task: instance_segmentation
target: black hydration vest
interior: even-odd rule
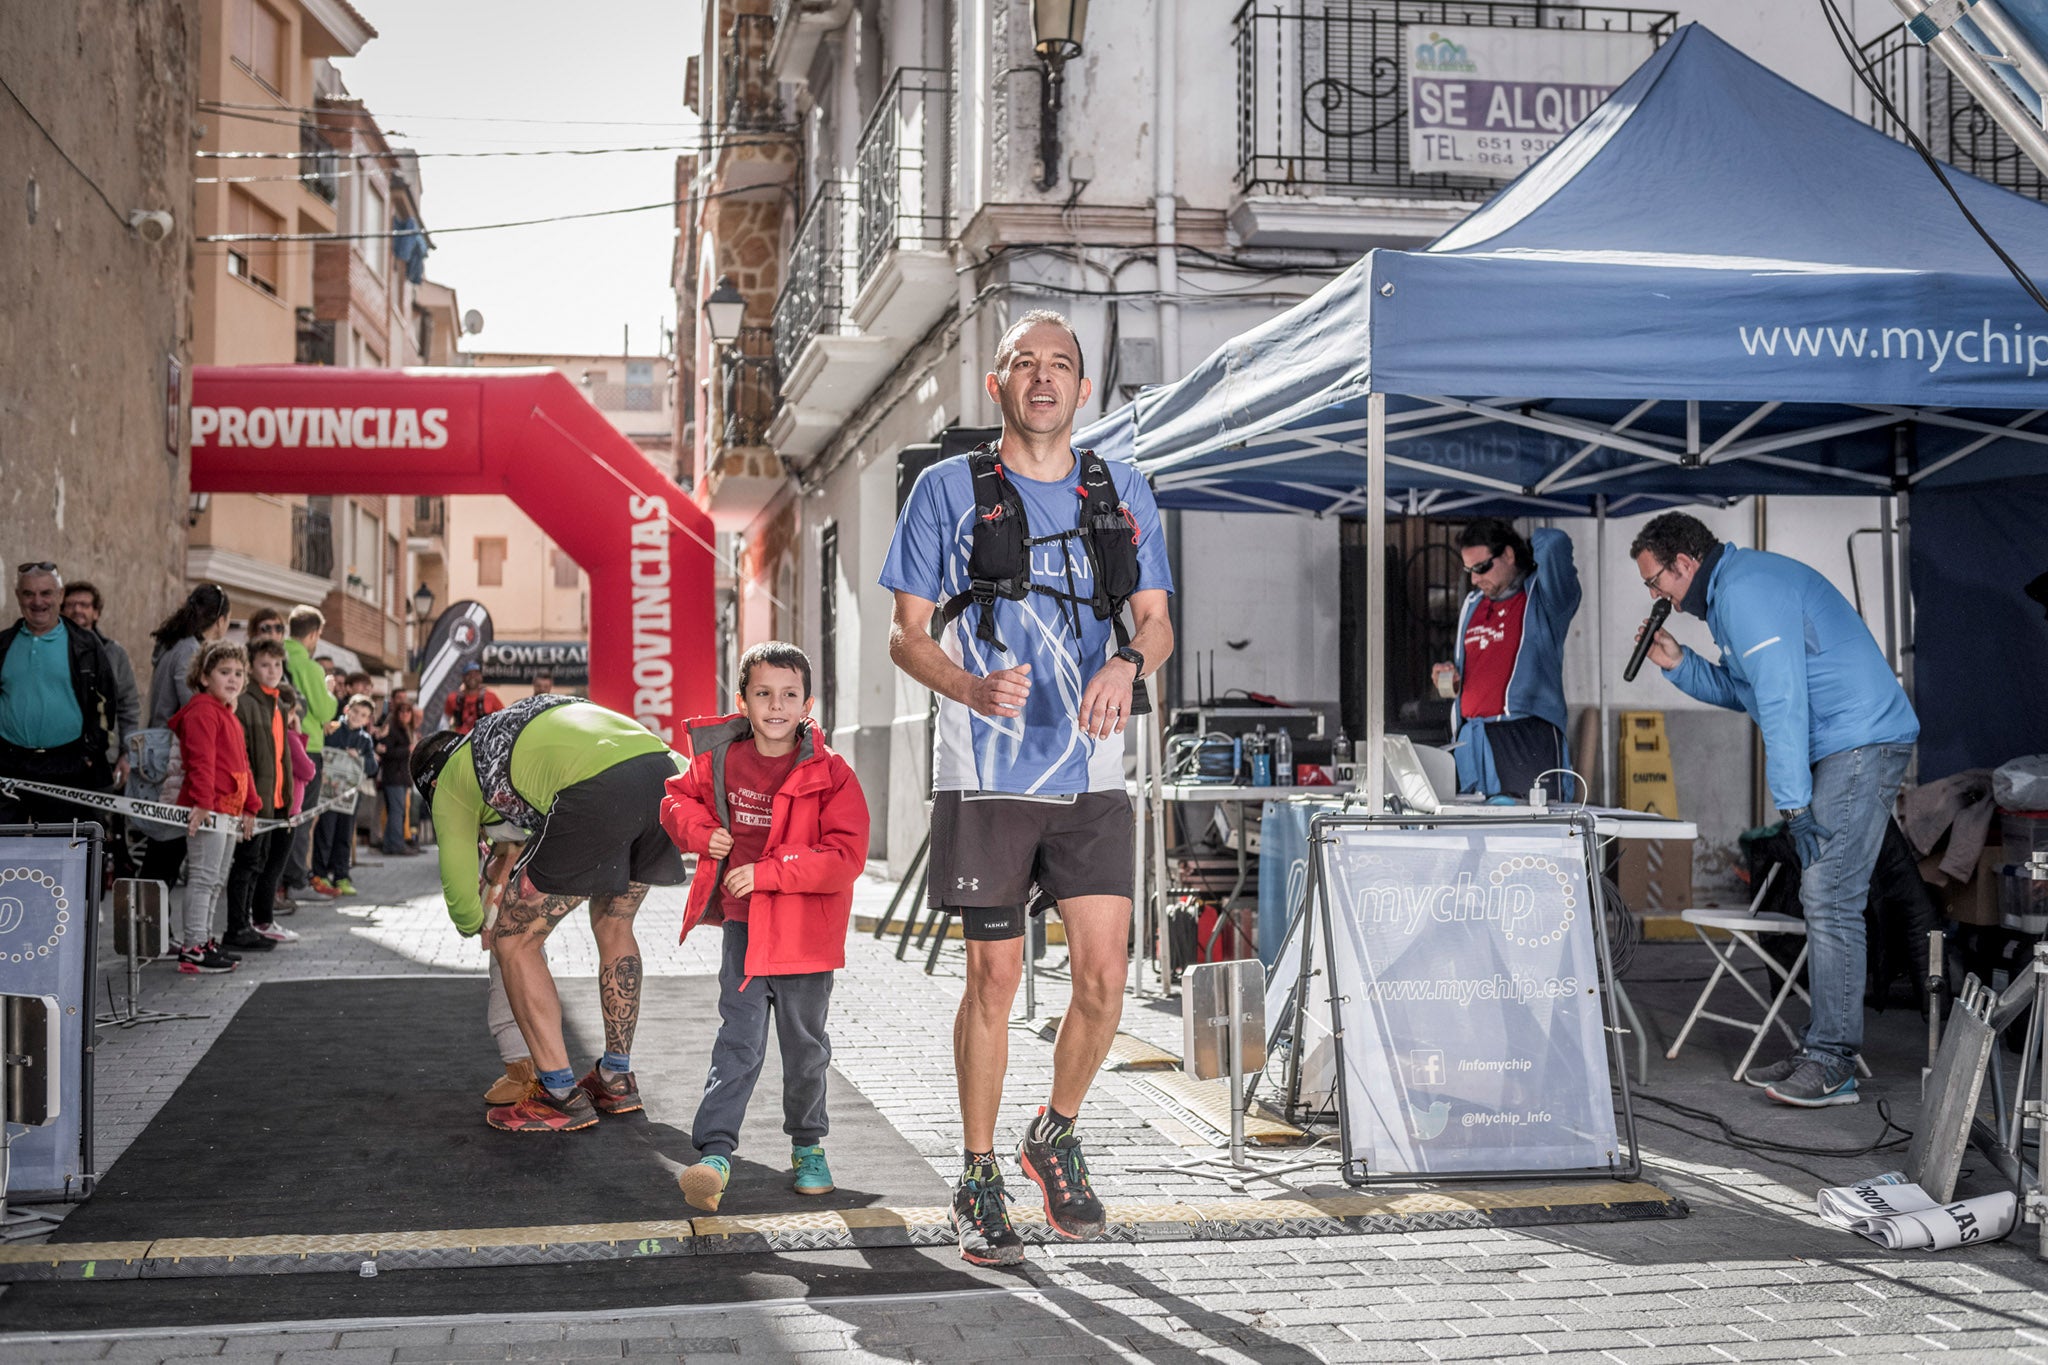
[[[545,828],[546,816],[527,802],[514,786],[511,776],[512,751],[518,735],[534,718],[559,706],[580,702],[584,699],[560,694],[547,694],[522,699],[479,720],[467,740],[481,793],[487,805],[499,818],[533,834]]]
[[[1075,450],[1074,491],[1079,505],[1075,527],[1038,538],[1031,535],[1022,498],[1004,472],[993,441],[967,454],[977,509],[968,565],[970,588],[946,601],[940,609],[940,625],[950,624],[971,605],[980,605],[975,637],[1007,653],[995,629],[995,599],[1024,600],[1031,592],[1055,599],[1079,637],[1079,608],[1086,605],[1098,620],[1111,621],[1119,649],[1131,640],[1122,612],[1139,583],[1139,528],[1127,505],[1120,499],[1106,464],[1093,450]],[[1092,573],[1092,591],[1087,597],[1075,593],[1071,562],[1062,543],[1061,557],[1067,571],[1067,591],[1031,582],[1031,552],[1035,547],[1079,538]],[[1149,714],[1150,706],[1146,688],[1135,687],[1132,714]]]

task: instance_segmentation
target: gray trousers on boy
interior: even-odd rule
[[[764,1061],[772,1004],[783,1071],[784,1128],[794,1146],[817,1145],[828,1133],[826,1095],[831,1049],[827,1026],[834,972],[746,978],[745,961],[748,933],[745,923],[724,923],[720,974],[720,1027],[713,1047],[710,1071],[693,1126],[692,1142],[701,1156],[730,1156],[737,1147],[743,1118]]]

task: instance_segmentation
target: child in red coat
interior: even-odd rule
[[[195,655],[187,679],[195,694],[167,723],[180,740],[184,777],[178,803],[191,809],[187,827],[187,886],[178,963],[181,974],[224,973],[235,969],[239,959],[220,950],[212,924],[226,885],[236,835],[228,830],[202,827],[216,813],[240,819],[240,838],[250,838],[260,803],[248,758],[245,735],[235,707],[247,677],[248,658],[241,644],[221,641],[205,645]]]
[[[667,782],[660,821],[680,849],[699,855],[682,934],[701,924],[723,924],[719,1031],[692,1136],[700,1160],[678,1176],[685,1198],[695,1208],[716,1212],[726,1186],[742,1120],[764,1058],[770,1006],[775,1014],[784,1078],[785,1130],[791,1138],[796,1193],[825,1194],[834,1188],[821,1142],[827,1133],[826,1088],[831,1046],[826,1027],[834,971],[843,965],[854,883],[865,867],[870,813],[851,766],[820,742],[811,723],[811,665],[796,646],[771,641],[748,650],[740,662],[739,714],[691,722],[692,760],[688,770]]]

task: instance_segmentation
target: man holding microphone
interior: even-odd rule
[[[1866,946],[1863,914],[1875,860],[1920,728],[1909,702],[1861,617],[1836,588],[1813,569],[1788,557],[1725,545],[1693,516],[1672,511],[1650,520],[1630,548],[1650,595],[1706,621],[1722,657],[1712,664],[1657,629],[1647,655],[1677,687],[1698,700],[1750,714],[1763,734],[1769,791],[1797,848],[1801,869],[1800,895],[1810,943],[1811,1018],[1801,1048],[1783,1061],[1749,1070],[1743,1078],[1778,1102],[1806,1108],[1858,1103],[1856,1065],[1862,1036]]]

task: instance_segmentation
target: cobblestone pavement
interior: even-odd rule
[[[1886,1253],[1813,1217],[1813,1189],[1899,1164],[1900,1154],[1825,1156],[1871,1142],[1881,1127],[1876,1105],[1788,1114],[1727,1080],[1729,1034],[1692,1040],[1680,1064],[1655,1063],[1650,1092],[1717,1112],[1739,1131],[1812,1146],[1795,1164],[1739,1149],[1650,1099],[1638,1102],[1647,1174],[1694,1208],[1685,1221],[1263,1241],[1060,1247],[1037,1250],[1012,1289],[582,1312],[566,1304],[523,1316],[406,1318],[0,1338],[0,1362],[47,1360],[361,1362],[586,1359],[976,1361],[1416,1361],[1529,1357],[1629,1365],[1799,1359],[2048,1361],[2048,1269],[2019,1240],[1938,1255]],[[129,1144],[258,981],[481,970],[476,945],[455,937],[431,891],[430,858],[359,868],[357,900],[309,905],[290,921],[305,941],[247,961],[234,977],[182,979],[160,967],[146,975],[144,1006],[204,1012],[204,1019],[104,1031],[97,1061],[99,1159],[104,1168]],[[835,1064],[943,1175],[956,1168],[949,1023],[961,989],[957,951],[933,975],[857,933],[834,998]],[[1100,1186],[1115,1197],[1217,1198],[1216,1185],[1131,1168],[1187,1156],[1194,1130],[1134,1077],[1106,1072],[1091,1095],[1083,1127]],[[1704,974],[1702,949],[1645,948],[1629,980],[1637,1003],[1670,1033]],[[1865,1091],[1909,1125],[1917,1108],[1910,1011],[1874,1016],[1872,1053],[1890,1059]],[[642,950],[650,973],[713,973],[713,941],[674,945],[682,897],[657,891],[642,914]],[[1023,1028],[1014,1035],[1006,1131],[1013,1134],[1050,1083],[1051,1047]],[[564,975],[595,972],[594,946],[581,919],[563,925],[551,954]],[[1178,1052],[1179,1018],[1169,1007],[1133,1006],[1125,1027]],[[1054,971],[1040,973],[1040,1013],[1057,1012],[1065,985]],[[878,909],[891,888],[874,877],[861,886],[862,909]],[[857,1253],[821,1253],[792,1261],[858,1268]]]

